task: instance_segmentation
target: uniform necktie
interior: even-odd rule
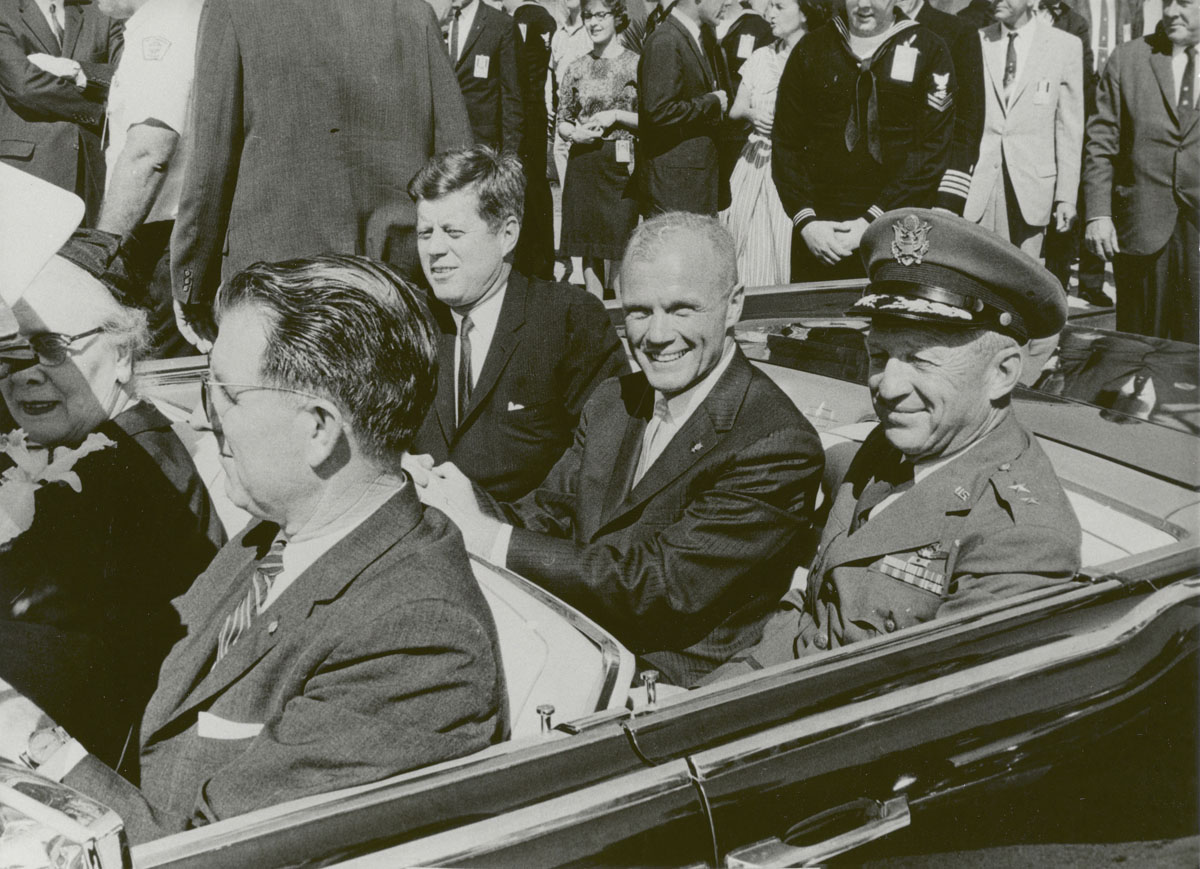
[[[905,491],[913,485],[913,465],[909,462],[903,461],[888,476],[875,479],[864,489],[855,506],[855,512],[848,532],[852,534],[867,521],[872,510],[894,493]]]
[[[1098,47],[1096,58],[1097,70],[1102,71],[1104,67],[1110,50],[1109,39],[1109,21],[1110,15],[1109,0],[1099,0],[1100,4]]]
[[[1194,92],[1196,73],[1196,61],[1197,47],[1193,45],[1187,47],[1185,51],[1187,58],[1179,90],[1177,109],[1180,114],[1194,108]]]
[[[245,598],[227,615],[218,638],[216,662],[219,662],[249,627],[254,617],[264,605],[275,579],[283,571],[283,553],[288,541],[279,533],[265,555],[256,564],[251,579],[251,586]]]
[[[59,22],[57,14],[57,4],[52,2],[49,6],[51,25],[60,52],[63,46],[64,36],[64,31],[62,26]]]
[[[660,396],[655,403],[654,413],[643,435],[643,445],[632,482],[635,487],[665,448],[673,433],[669,424],[670,418],[669,410],[665,397]]]
[[[461,425],[466,416],[472,390],[471,351],[470,333],[474,327],[469,315],[461,321],[459,332],[458,402],[457,407],[457,424]]]
[[[1008,41],[1003,80],[1003,87],[1006,97],[1017,75],[1017,57],[1015,43],[1018,34],[1015,32],[1008,33]]]
[[[456,64],[458,59],[459,28],[462,11],[460,6],[454,5],[452,13],[452,20],[450,28],[448,47],[449,54],[452,64]]]

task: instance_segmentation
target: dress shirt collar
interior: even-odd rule
[[[683,25],[703,51],[703,44],[701,41],[701,32],[699,23],[678,10],[677,6],[673,5],[670,10],[669,14]]]
[[[459,44],[453,47],[456,60],[461,58],[462,48],[465,44],[478,8],[484,0],[468,0],[457,7],[462,11],[460,11],[458,35]],[[453,17],[453,9],[450,16]]]
[[[1034,26],[1037,19],[1036,15],[1031,15],[1029,19],[1017,28],[1011,28],[1007,25],[1001,22],[1001,31],[1006,40],[1009,33],[1017,33],[1018,35],[1031,33],[1031,28]]]
[[[736,344],[732,338],[727,336],[722,355],[718,363],[705,377],[688,389],[668,398],[656,389],[654,394],[656,406],[665,401],[667,410],[665,421],[677,429],[684,424],[707,397],[730,365],[734,355]]]
[[[507,289],[507,281],[498,291],[478,304],[468,312],[472,322],[471,341],[471,383],[477,382],[496,331]],[[456,329],[456,335],[461,333],[461,326],[465,315],[451,309],[451,313]],[[455,375],[455,382],[457,385],[457,369],[459,362],[458,337],[455,341],[456,351],[454,355]]]

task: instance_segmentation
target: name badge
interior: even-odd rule
[[[490,58],[485,55],[476,55],[474,62],[474,71],[473,73],[475,78],[488,78]]]
[[[1121,42],[1129,42],[1132,38],[1131,23],[1124,23],[1122,26],[1122,35]]]
[[[750,34],[745,34],[740,36],[737,51],[737,58],[746,59],[750,57],[754,49],[754,37]]]
[[[915,68],[920,50],[910,45],[901,45],[896,47],[893,57],[893,61],[890,76],[895,81],[911,83],[914,79]]]
[[[1051,84],[1049,80],[1043,79],[1038,82],[1035,89],[1034,102],[1037,105],[1048,105],[1051,101]]]
[[[616,162],[626,164],[631,162],[632,158],[631,143],[629,139],[617,139],[615,142]]]

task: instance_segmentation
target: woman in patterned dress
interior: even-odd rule
[[[561,240],[561,255],[582,257],[587,289],[601,298],[612,277],[605,261],[619,260],[638,217],[637,201],[632,188],[634,137],[637,127],[637,55],[627,49],[617,37],[629,24],[621,0],[585,0],[582,16],[593,45],[592,51],[569,65],[559,87],[558,133],[571,144],[563,192]]]
[[[792,226],[776,192],[771,173],[771,138],[777,89],[784,66],[792,49],[808,31],[828,21],[833,11],[828,0],[769,0],[765,15],[775,37],[773,44],[755,50],[741,69],[742,83],[729,113],[731,118],[749,120],[754,127],[731,175],[731,205],[721,216],[735,238],[739,278],[745,286],[767,286],[787,283],[789,279]]]

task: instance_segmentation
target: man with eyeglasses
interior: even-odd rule
[[[38,727],[41,711],[18,699],[0,705],[0,752],[100,800],[120,815],[133,844],[288,800],[371,781],[482,749],[507,734],[506,698],[494,622],[471,571],[461,537],[445,517],[423,508],[400,468],[400,457],[434,397],[434,338],[414,293],[387,268],[362,257],[329,255],[273,265],[259,264],[236,276],[217,299],[218,330],[203,391],[232,500],[257,519],[226,546],[177,604],[186,634],[165,660],[140,728],[140,785],[136,788],[62,732]]]

